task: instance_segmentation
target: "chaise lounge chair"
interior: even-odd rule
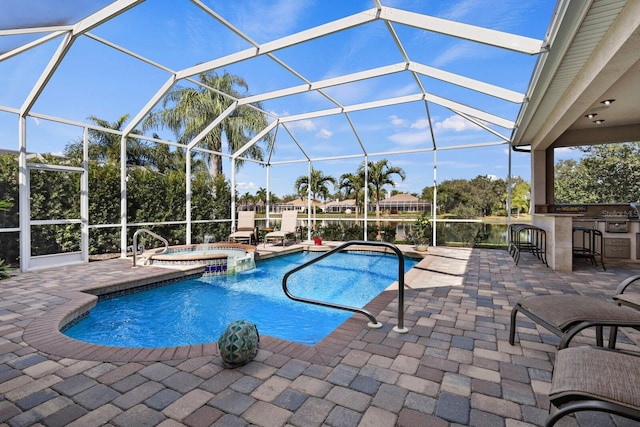
[[[264,242],[265,246],[269,241],[282,241],[283,247],[288,236],[294,236],[294,240],[295,239],[297,224],[297,210],[291,210],[289,211],[284,211],[282,214],[282,219],[281,223],[280,230],[267,233],[264,238]]]
[[[249,244],[257,242],[257,236],[255,222],[255,211],[240,211],[238,214],[238,225],[236,231],[230,234],[228,240],[232,242],[239,242],[237,241],[245,242]]]
[[[516,327],[516,317],[518,313],[524,314],[536,323],[540,324],[560,338],[558,349],[566,348],[573,337],[585,329],[593,327],[596,329],[596,345],[603,347],[603,327],[610,327],[609,342],[609,348],[615,348],[618,327],[640,328],[640,311],[593,297],[578,295],[536,295],[522,298],[514,306],[511,313],[509,343],[514,346]]]
[[[612,299],[619,305],[624,305],[635,309],[640,311],[640,292],[627,292],[629,286],[633,284],[640,279],[640,275],[635,275],[629,277],[623,281],[619,284],[616,290],[616,294]]]
[[[545,425],[551,427],[564,416],[581,411],[600,411],[618,415],[640,422],[640,357],[633,355],[601,348],[587,347],[572,347],[558,351],[555,362],[551,388],[549,394],[551,404],[550,413]]]

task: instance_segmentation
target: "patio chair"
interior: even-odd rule
[[[618,286],[616,290],[616,294],[613,298],[615,302],[619,305],[624,305],[635,309],[640,311],[640,292],[627,292],[627,288],[634,283],[640,279],[640,275],[635,275],[629,277],[621,282]]]
[[[554,426],[556,422],[565,416],[580,411],[597,411],[611,413],[640,422],[640,358],[634,355],[606,349],[590,347],[573,347],[558,351],[555,362],[551,388],[549,394],[550,404],[550,413],[545,424],[548,427]]]
[[[516,327],[516,316],[520,312],[561,338],[558,349],[566,348],[569,343],[579,332],[592,327],[596,328],[596,345],[603,347],[603,327],[610,327],[608,348],[615,348],[618,327],[640,328],[640,311],[593,297],[578,295],[535,295],[520,299],[514,306],[511,313],[509,343],[514,346]]]
[[[236,231],[230,234],[228,240],[232,242],[236,242],[241,241],[250,244],[253,242],[257,242],[257,236],[255,222],[255,211],[239,211],[238,214],[238,225]]]
[[[264,238],[265,247],[268,241],[282,241],[282,244],[284,247],[287,237],[293,235],[295,240],[296,231],[297,227],[297,210],[291,210],[289,211],[284,211],[282,214],[282,219],[281,223],[280,230],[267,233]]]

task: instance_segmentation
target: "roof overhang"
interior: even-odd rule
[[[551,49],[539,59],[528,94],[528,102],[521,110],[512,139],[512,146],[530,146],[532,150],[544,150],[548,148],[603,143],[624,142],[640,140],[640,48],[640,1],[603,0],[596,0],[592,2],[559,2],[548,38]],[[616,101],[608,106],[601,102],[611,99]],[[598,124],[595,119],[605,120]]]

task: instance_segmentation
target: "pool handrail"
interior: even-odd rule
[[[303,302],[321,306],[349,311],[365,315],[370,321],[368,326],[372,328],[381,328],[382,324],[376,320],[375,316],[365,309],[321,301],[295,296],[288,289],[287,284],[287,280],[292,274],[336,253],[350,246],[379,246],[388,248],[394,251],[398,257],[399,261],[398,266],[398,325],[392,329],[399,333],[407,333],[408,329],[404,327],[404,256],[398,247],[388,242],[352,240],[344,243],[330,250],[315,258],[296,267],[285,273],[282,282],[283,289],[287,297],[295,301]]]
[[[167,240],[161,236],[145,228],[143,228],[136,231],[133,236],[133,246],[132,250],[133,256],[133,268],[137,267],[137,238],[140,233],[144,232],[154,237],[159,240],[161,240],[164,244],[164,248],[161,253],[165,253],[167,250],[169,245]]]

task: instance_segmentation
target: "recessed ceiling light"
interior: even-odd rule
[[[600,102],[604,105],[607,106],[611,105],[614,101],[615,103],[615,99],[608,99]]]
[[[589,119],[593,119],[596,115],[597,117],[597,113],[590,113],[584,116],[585,117]]]
[[[597,124],[601,124],[604,123],[605,120],[600,119],[598,120],[593,121],[593,123]]]

